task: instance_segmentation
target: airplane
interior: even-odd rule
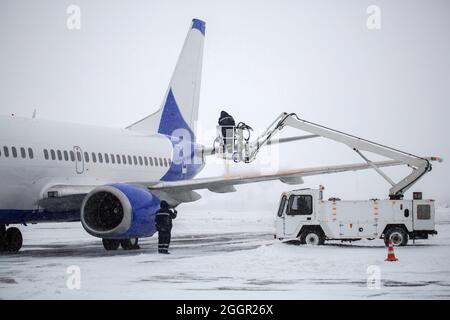
[[[290,184],[302,183],[300,178],[313,175],[368,169],[374,164],[363,163],[298,169],[266,174],[251,174],[242,176],[195,178],[205,166],[205,146],[198,144],[193,129],[198,116],[203,52],[205,33],[205,21],[193,19],[161,106],[157,111],[125,128],[112,128],[7,115],[0,118],[0,251],[16,252],[21,249],[23,241],[21,230],[10,225],[24,225],[48,222],[68,222],[79,221],[88,234],[102,239],[105,250],[138,249],[138,239],[152,236],[155,232],[155,212],[159,209],[160,201],[165,199],[172,207],[201,199],[200,194],[195,190],[206,189],[212,192],[223,193],[236,191],[235,185],[277,180]],[[397,161],[377,162],[378,167],[398,165]]]

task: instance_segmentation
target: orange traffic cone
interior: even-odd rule
[[[395,261],[399,260],[395,257],[394,249],[392,244],[392,240],[389,240],[388,249],[388,254],[386,259],[384,260],[387,261]]]

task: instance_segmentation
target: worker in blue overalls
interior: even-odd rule
[[[169,205],[166,201],[162,200],[160,203],[160,209],[156,213],[155,224],[156,222],[156,228],[158,232],[158,252],[164,254],[169,254],[169,247],[171,238],[172,220],[176,218],[178,211],[169,209]]]

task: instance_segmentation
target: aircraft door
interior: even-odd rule
[[[75,159],[75,163],[76,173],[78,174],[82,174],[84,171],[84,161],[83,157],[82,150],[79,146],[74,146],[73,151],[74,151]]]

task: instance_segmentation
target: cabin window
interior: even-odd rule
[[[26,153],[25,148],[21,147],[20,149],[21,155],[22,158],[26,158]]]
[[[62,154],[61,150],[57,150],[57,154],[58,160],[60,160],[61,162],[62,158]]]
[[[72,162],[75,162],[75,156],[74,151],[71,150],[69,153],[70,154],[70,158]]]
[[[44,157],[47,161],[49,158],[49,154],[47,149],[44,149]]]
[[[65,162],[66,161],[70,160],[69,159],[69,156],[67,150],[64,150],[63,153]]]
[[[165,157],[164,159],[164,166],[167,167],[168,167],[167,159]]]
[[[16,147],[13,146],[11,149],[12,149],[12,154],[14,158],[17,158],[17,151]]]
[[[51,158],[52,160],[56,160],[56,154],[54,150],[52,148],[50,151]]]
[[[137,158],[138,157],[134,156],[133,155],[134,165],[137,165]]]
[[[312,196],[310,195],[294,195],[289,197],[289,209],[287,214],[290,215],[308,215],[312,214]]]
[[[128,162],[129,163],[127,164],[132,165],[132,159],[130,155],[127,156]]]
[[[122,155],[122,162],[124,165],[127,164],[126,157],[125,155]]]
[[[88,163],[89,161],[89,156],[88,152],[84,152],[84,157],[86,162]]]
[[[120,155],[117,154],[116,157],[116,162],[119,164],[121,164],[121,159]]]
[[[98,153],[98,159],[99,163],[103,163],[103,157],[101,153]]]
[[[139,163],[142,167],[143,164],[143,161],[141,156],[138,157]]]
[[[92,157],[92,160],[95,164],[97,162],[96,155],[94,152],[91,153]]]
[[[110,156],[111,162],[113,164],[115,164],[115,157],[112,153]]]
[[[153,160],[150,156],[149,159],[150,166],[153,166]]]
[[[9,157],[9,150],[7,146],[4,146],[3,150],[4,150],[5,157]]]
[[[169,166],[170,166],[172,162],[170,158],[168,158],[168,162]]]
[[[148,166],[148,161],[147,157],[144,156],[143,158],[144,160],[145,166]]]
[[[105,159],[105,162],[108,163],[109,163],[109,158],[108,154],[105,153],[104,155]]]
[[[154,157],[154,160],[155,166],[158,166],[158,161],[156,157]]]
[[[160,157],[159,159],[159,164],[162,168],[163,164],[162,160]]]
[[[82,156],[81,152],[77,151],[76,154],[78,163],[79,162],[83,161],[82,160]]]

